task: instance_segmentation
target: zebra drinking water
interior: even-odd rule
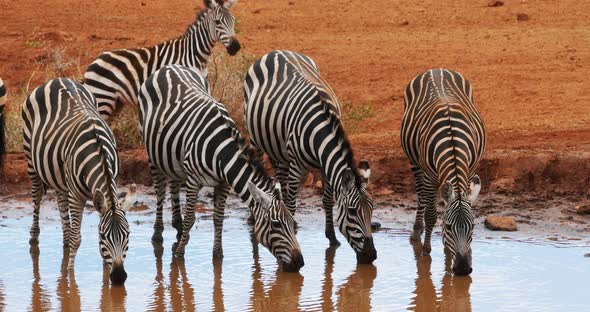
[[[471,245],[474,219],[471,207],[478,195],[481,187],[480,178],[475,174],[485,149],[485,130],[482,118],[473,103],[473,93],[471,84],[458,73],[445,69],[432,69],[414,78],[407,87],[405,93],[405,108],[401,129],[401,141],[403,149],[410,161],[412,170],[415,176],[418,199],[418,206],[411,240],[419,241],[426,224],[424,242],[422,253],[426,255],[431,251],[431,234],[437,219],[436,201],[439,191],[446,205],[442,228],[445,251],[449,252],[453,262],[452,270],[457,274],[464,275],[472,273]]]
[[[37,245],[40,231],[39,224],[39,212],[42,195],[48,186],[56,190],[62,223],[64,247],[69,247],[69,257],[68,268],[73,271],[75,257],[81,241],[80,230],[85,202],[90,199],[101,216],[98,228],[100,253],[106,263],[111,267],[110,277],[112,284],[123,284],[127,276],[123,266],[128,247],[129,227],[126,217],[126,211],[121,208],[118,199],[115,179],[118,173],[118,160],[114,136],[96,109],[96,101],[92,95],[84,86],[69,79],[60,78],[52,80],[36,88],[23,104],[22,113],[24,124],[24,151],[28,161],[28,174],[32,182],[32,194],[34,205],[33,223],[30,232],[30,245]]]
[[[224,45],[228,53],[233,56],[240,50],[240,44],[234,35],[235,18],[229,10],[238,0],[205,0],[205,9],[198,13],[196,20],[189,25],[185,33],[179,37],[150,47],[117,50],[105,52],[89,65],[84,76],[84,83],[97,99],[99,112],[104,119],[108,119],[124,103],[137,107],[137,95],[143,82],[158,69],[169,64],[178,64],[199,69],[206,77],[208,60],[216,42],[221,41]]]
[[[326,216],[325,234],[331,245],[340,245],[335,235],[332,211],[335,197],[336,201],[336,217],[338,228],[357,254],[357,260],[361,263],[372,263],[377,257],[371,231],[371,222],[373,203],[366,190],[370,172],[368,161],[361,161],[358,167],[354,163],[353,152],[340,120],[341,114],[340,104],[334,92],[320,75],[317,65],[309,57],[295,52],[285,51],[274,51],[265,55],[254,63],[249,69],[244,83],[245,95],[245,119],[253,146],[269,155],[286,195],[286,204],[291,213],[295,213],[297,192],[301,182],[311,168],[321,169],[323,183],[323,203]]]
[[[229,117],[225,107],[214,100],[208,92],[205,78],[192,69],[178,65],[168,65],[157,71],[142,85],[139,95],[140,117],[143,138],[149,159],[151,172],[155,182],[158,206],[153,241],[161,241],[162,225],[162,206],[167,182],[177,183],[186,182],[187,192],[187,204],[181,238],[175,252],[176,256],[183,256],[195,218],[195,208],[199,189],[203,186],[215,186],[214,199],[214,229],[215,233],[213,256],[217,258],[222,257],[222,229],[226,198],[232,188],[244,202],[249,202],[256,219],[254,231],[259,242],[269,249],[286,271],[298,271],[304,264],[299,245],[295,235],[295,223],[293,217],[284,206],[279,185],[275,185],[254,156],[250,155],[234,123]],[[177,188],[171,191],[179,192]]]

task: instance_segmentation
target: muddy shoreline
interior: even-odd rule
[[[491,193],[498,195],[510,195],[514,196],[527,195],[533,196],[541,201],[562,197],[575,202],[590,200],[590,152],[578,151],[528,150],[495,150],[487,152],[481,162],[478,173],[482,179],[482,194]],[[369,147],[355,153],[370,161],[372,172],[369,188],[376,197],[394,194],[403,195],[410,195],[414,193],[414,178],[411,173],[407,159],[400,151],[376,150]],[[152,182],[149,172],[146,153],[142,148],[119,151],[120,165],[119,183],[123,185],[133,183],[150,186]],[[0,195],[6,195],[28,189],[31,185],[27,175],[26,159],[23,153],[7,154],[4,170],[0,172]],[[316,173],[313,177],[309,176],[305,182],[305,186],[320,189],[319,174]],[[266,167],[270,170],[270,166],[267,161]]]

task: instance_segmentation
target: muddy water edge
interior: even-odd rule
[[[82,243],[78,253],[75,272],[67,273],[61,245],[61,226],[54,195],[50,192],[42,203],[40,244],[38,248],[28,248],[28,232],[32,217],[31,199],[24,194],[7,196],[0,200],[1,255],[0,260],[0,310],[11,311],[81,310],[178,311],[186,310],[245,311],[363,311],[371,309],[375,311],[411,310],[424,311],[510,311],[517,310],[554,311],[568,308],[587,309],[589,305],[584,286],[590,279],[590,260],[583,255],[590,250],[590,239],[586,223],[573,219],[561,220],[562,206],[548,207],[537,214],[526,214],[527,209],[514,209],[514,214],[519,221],[520,232],[511,233],[491,232],[484,229],[481,215],[477,221],[473,247],[473,275],[466,277],[455,277],[445,272],[445,260],[438,227],[433,240],[433,251],[431,257],[420,256],[420,246],[410,244],[408,238],[413,218],[413,201],[394,197],[378,199],[374,217],[383,227],[373,235],[379,258],[371,265],[356,265],[355,255],[342,236],[340,248],[329,248],[324,235],[324,215],[320,207],[321,199],[311,191],[304,192],[296,218],[300,226],[298,235],[306,265],[297,274],[280,272],[274,258],[265,248],[253,243],[246,221],[247,211],[244,204],[233,198],[228,205],[224,227],[224,257],[222,261],[212,261],[213,231],[211,194],[205,189],[201,197],[208,202],[200,211],[183,260],[174,259],[170,250],[176,234],[170,224],[170,210],[165,210],[164,245],[156,248],[150,242],[154,217],[155,197],[150,188],[139,188],[138,203],[128,214],[132,232],[128,256],[125,264],[129,277],[124,287],[111,287],[98,250],[97,214],[90,209],[85,212],[82,229]],[[483,211],[505,208],[512,198],[484,197],[479,205]]]

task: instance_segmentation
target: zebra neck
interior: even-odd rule
[[[177,60],[168,64],[177,63],[185,66],[198,68],[202,71],[206,68],[213,48],[216,42],[214,36],[214,27],[212,27],[211,22],[210,15],[205,12],[199,15],[198,20],[189,26],[185,34],[174,42],[174,46],[175,50],[180,52],[178,60]]]
[[[248,189],[247,185],[249,181],[253,182],[256,186],[267,193],[271,193],[272,187],[271,179],[267,176],[262,167],[262,165],[249,160],[242,154],[238,152],[227,161],[220,160],[220,163],[223,168],[224,177],[227,182],[244,202],[249,202],[251,199],[251,195]]]
[[[335,147],[331,149],[326,148],[321,155],[320,160],[322,175],[326,181],[328,181],[334,192],[336,195],[338,193],[341,185],[342,175],[346,169],[356,170],[353,162],[352,161],[352,156],[351,151],[344,147],[344,140],[332,140],[338,142],[331,142],[327,144]]]

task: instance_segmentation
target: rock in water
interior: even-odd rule
[[[508,217],[489,215],[491,216],[487,216],[484,223],[487,228],[493,231],[517,231],[517,227],[515,219],[512,217]]]
[[[590,204],[584,204],[576,207],[576,213],[579,214],[590,214]]]

